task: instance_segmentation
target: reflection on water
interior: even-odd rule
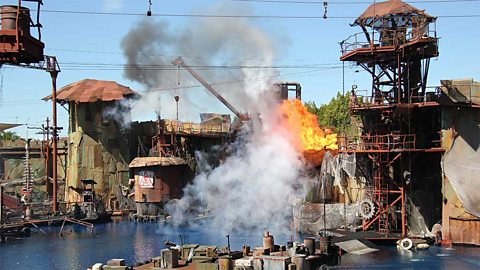
[[[107,224],[97,225],[91,233],[84,228],[76,225],[67,227],[63,237],[58,236],[59,227],[45,227],[47,234],[33,233],[31,239],[14,240],[0,246],[0,269],[56,269],[63,270],[67,269],[82,270],[97,262],[105,262],[112,258],[124,258],[129,265],[148,260],[159,255],[160,251],[164,246],[164,239],[180,243],[180,234],[185,239],[185,243],[212,244],[220,246],[228,245],[225,234],[229,233],[232,248],[238,250],[245,244],[258,247],[262,242],[262,231],[249,232],[226,232],[211,230],[202,230],[198,228],[174,228],[154,223],[133,223],[118,220]],[[426,251],[416,252],[400,252],[393,247],[370,254],[361,256],[345,254],[340,265],[334,268],[355,269],[423,269],[480,269],[480,249],[460,247],[452,249],[444,249],[433,247]],[[275,237],[275,243],[285,244],[290,235],[282,235],[272,232]]]

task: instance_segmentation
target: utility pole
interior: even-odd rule
[[[53,128],[52,135],[52,179],[53,184],[52,201],[52,210],[54,214],[58,212],[58,208],[57,201],[58,203],[57,192],[57,145],[58,137],[57,128],[58,130],[57,123],[57,115],[56,98],[57,100],[56,86],[57,78],[59,70],[57,68],[57,62],[55,57],[47,58],[47,72],[49,72],[51,76],[52,82],[52,124]]]

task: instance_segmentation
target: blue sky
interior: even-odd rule
[[[356,2],[356,1],[328,1],[328,19],[277,19],[251,18],[251,23],[264,30],[276,45],[275,65],[325,65],[338,68],[284,69],[279,70],[282,80],[301,82],[303,88],[302,99],[306,101],[314,101],[319,104],[328,102],[338,91],[342,91],[342,75],[339,42],[360,29],[348,26],[354,19],[334,17],[356,17],[367,8],[368,4],[335,4],[335,2]],[[131,27],[147,16],[126,16],[73,14],[53,12],[43,12],[41,16],[43,41],[46,45],[45,54],[55,55],[63,68],[58,78],[58,87],[86,78],[113,80],[139,91],[146,91],[145,87],[137,83],[125,79],[121,70],[72,70],[71,63],[126,63],[119,43]],[[432,59],[429,77],[429,86],[439,85],[439,79],[470,78],[480,80],[479,56],[477,49],[479,42],[480,17],[462,18],[440,17],[437,22],[437,30],[440,41],[440,56],[436,59]],[[0,69],[1,83],[0,106],[0,122],[22,123],[34,126],[40,125],[47,117],[51,117],[51,103],[42,101],[41,98],[50,94],[51,90],[49,75],[43,71],[4,67]],[[148,7],[148,0],[85,0],[79,1],[45,0],[43,10],[54,11],[62,10],[144,14]],[[233,6],[232,13],[248,10],[254,15],[322,16],[324,12],[323,4],[287,4],[231,1],[224,0]],[[480,14],[480,1],[460,2],[435,2],[422,1],[412,4],[434,16]],[[194,14],[204,13],[205,8],[220,1],[193,1],[153,0],[152,14]],[[348,91],[352,84],[357,84],[360,89],[368,89],[370,85],[370,77],[359,68],[346,65],[345,74],[345,87]],[[189,19],[184,17],[148,17],[149,20],[164,21],[174,26],[181,25],[185,26]],[[68,113],[62,108],[58,107],[59,124],[67,130]],[[226,112],[225,108],[212,97],[212,111]],[[24,136],[35,136],[23,126],[13,130]],[[150,114],[138,120],[149,120]],[[17,2],[6,0],[7,4]],[[218,18],[219,24],[223,20]]]

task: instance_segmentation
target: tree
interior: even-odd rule
[[[356,128],[351,121],[352,117],[349,112],[349,106],[350,93],[348,92],[344,95],[338,92],[336,97],[332,98],[328,104],[323,104],[318,107],[316,106],[315,102],[306,102],[305,105],[307,107],[308,111],[316,115],[318,120],[319,125],[323,128],[329,128],[333,130],[337,133],[341,133],[351,135],[356,133]]]
[[[14,132],[10,131],[1,131],[0,134],[0,139],[3,140],[14,140],[21,139],[21,137]]]

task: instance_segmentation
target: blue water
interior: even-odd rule
[[[97,262],[103,263],[112,258],[124,258],[129,265],[144,261],[159,255],[160,251],[164,246],[164,239],[180,243],[180,233],[185,239],[185,243],[213,244],[226,247],[227,241],[224,232],[187,228],[175,229],[158,224],[150,223],[133,223],[119,220],[106,224],[96,225],[92,232],[78,225],[66,227],[62,238],[58,234],[60,227],[43,227],[47,235],[33,231],[32,238],[13,240],[0,245],[0,269],[66,269],[83,270]],[[342,257],[341,264],[334,268],[360,269],[480,269],[480,248],[456,247],[452,249],[445,249],[437,247],[431,247],[428,251],[401,253],[394,248],[388,248],[372,254],[360,256],[347,254]],[[230,232],[230,240],[232,248],[239,250],[244,243],[253,246],[261,245],[262,231],[255,232]],[[275,242],[280,244],[285,243],[290,235],[279,235],[272,232],[275,236]]]

